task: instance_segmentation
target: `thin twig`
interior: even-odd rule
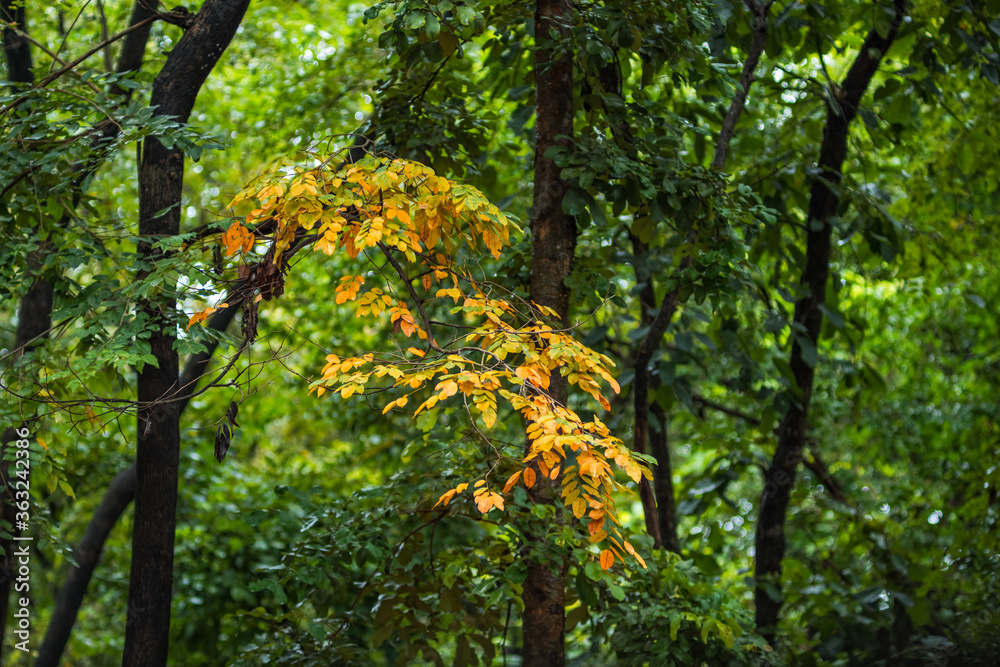
[[[78,58],[68,63],[60,69],[46,77],[41,81],[29,90],[33,90],[45,87],[50,83],[73,69],[82,62],[106,46],[139,29],[155,21],[159,17],[153,16],[132,25],[103,42],[95,46]],[[12,109],[26,100],[28,96],[22,96],[9,104],[0,110],[0,116],[4,115]]]

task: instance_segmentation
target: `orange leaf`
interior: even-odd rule
[[[476,505],[480,512],[484,514],[494,507],[494,503],[493,494],[487,493],[483,493],[475,498]]]
[[[613,553],[609,550],[603,550],[600,555],[600,564],[603,570],[607,570],[611,568],[614,562],[614,557]]]
[[[509,492],[512,487],[516,484],[522,472],[523,471],[519,470],[509,477],[503,488],[503,492],[505,493]]]
[[[188,330],[192,326],[207,319],[211,314],[218,309],[211,307],[193,315],[189,320],[187,328]]]
[[[253,247],[253,237],[250,233],[239,221],[234,221],[222,236],[222,241],[226,248],[227,255],[231,255],[240,250],[247,252]]]
[[[524,470],[524,483],[527,488],[531,488],[535,484],[536,478],[536,474],[533,468],[528,468]]]

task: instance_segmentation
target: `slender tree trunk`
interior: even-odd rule
[[[849,125],[857,113],[859,104],[883,56],[894,40],[906,9],[906,0],[894,0],[895,18],[886,36],[882,36],[875,28],[869,33],[832,104],[828,103],[828,113],[818,164],[821,177],[815,178],[811,187],[807,239],[806,262],[800,282],[809,292],[796,302],[792,331],[794,336],[790,362],[799,392],[779,426],[778,442],[770,468],[766,472],[756,536],[756,627],[773,644],[782,600],[780,593],[781,562],[785,551],[785,518],[798,463],[807,438],[808,416],[815,370],[803,357],[802,336],[808,345],[817,346],[823,316],[818,307],[824,303],[831,251],[832,219],[837,212],[842,165],[846,155]]]
[[[71,633],[84,597],[106,541],[112,529],[135,497],[136,481],[136,466],[134,462],[115,476],[109,485],[100,504],[94,513],[73,555],[77,565],[72,567],[59,593],[56,606],[48,625],[34,667],[58,667]],[[209,362],[219,343],[213,340],[206,343],[206,349],[189,359],[179,379],[179,393],[176,398],[179,412],[184,411],[199,380],[207,372]],[[234,301],[233,305],[214,314],[206,326],[217,331],[225,331],[234,318],[240,306]]]
[[[539,0],[536,5],[535,22],[536,141],[533,204],[531,223],[533,241],[531,267],[530,296],[537,304],[553,308],[560,318],[560,326],[567,326],[569,321],[569,292],[564,283],[571,271],[576,242],[576,220],[562,211],[562,200],[569,187],[559,176],[560,168],[544,154],[551,146],[567,144],[567,139],[556,140],[556,136],[570,137],[573,131],[573,67],[568,34],[563,25],[570,19],[572,9],[566,0]],[[564,638],[565,584],[566,556],[551,562],[529,561],[527,577],[524,583],[524,640],[523,665],[527,667],[560,667],[565,664]],[[536,502],[558,504],[558,483],[542,477],[533,491]],[[550,393],[555,400],[565,404],[568,396],[568,386],[564,377],[552,378]]]
[[[53,290],[51,283],[41,275],[46,244],[43,239],[36,251],[27,256],[26,273],[32,283],[20,302],[12,363],[23,363],[23,356],[47,335],[51,325]],[[16,23],[17,30],[5,26],[3,33],[3,43],[7,66],[7,77],[15,84],[33,84],[32,56],[29,42],[16,30],[27,32],[25,5],[11,0],[3,0],[0,10],[4,23]],[[0,520],[4,520],[12,537],[18,537],[21,532],[15,521],[14,491],[9,485],[9,465],[4,456],[8,444],[18,438],[12,425],[4,430],[0,444],[0,480],[2,487],[0,498]],[[0,562],[0,646],[3,646],[9,612],[9,601],[15,568],[11,558],[14,540],[0,539],[2,558]]]
[[[768,14],[772,0],[765,4],[756,0],[743,0],[754,16],[753,39],[741,73],[740,86],[728,110],[720,131],[713,160],[713,168],[724,169],[730,141],[734,135],[736,125],[745,107],[747,98],[751,85],[756,79],[754,74],[764,50],[769,32]]]
[[[651,408],[649,394],[651,379],[649,365],[679,305],[680,285],[666,294],[657,310],[652,277],[640,276],[637,269],[637,281],[646,283],[640,292],[641,324],[649,329],[638,347],[634,363],[634,451],[645,454],[648,446],[657,462],[652,486],[644,477],[640,482],[640,497],[644,510],[645,526],[655,545],[676,553],[681,552],[677,533],[676,503],[672,482],[672,468],[667,437],[667,416],[664,410],[654,403],[652,408],[660,423],[655,429],[650,423],[649,416]],[[754,37],[741,73],[741,87],[732,100],[717,141],[713,162],[714,168],[724,168],[729,145],[734,134],[736,125],[745,107],[749,90],[755,79],[754,74],[767,40],[769,3],[765,5],[755,0],[744,0],[754,15]],[[636,261],[647,252],[646,245],[633,236],[632,241]],[[690,265],[690,260],[686,259],[682,267]]]
[[[651,411],[659,420],[659,427],[649,429],[650,452],[656,460],[653,488],[658,508],[657,514],[659,531],[664,549],[676,553],[681,553],[677,530],[677,517],[675,496],[672,481],[672,467],[669,448],[666,411],[654,400],[651,404]]]
[[[3,44],[8,67],[8,77],[11,82],[23,84],[30,84],[34,81],[32,69],[32,58],[29,41],[23,36],[18,34],[18,30],[27,34],[25,3],[14,0],[3,0],[0,9],[5,24],[16,23],[16,29],[6,26],[3,31]]]
[[[174,348],[176,303],[169,285],[155,298],[140,305],[156,325],[149,340],[157,365],[146,365],[138,376],[138,402],[135,512],[128,606],[123,663],[125,667],[158,667],[166,665],[168,654],[179,452],[178,356]],[[207,0],[171,53],[154,83],[150,104],[158,115],[169,116],[183,123],[188,119],[201,86],[233,38],[250,0]],[[167,258],[150,243],[155,238],[177,235],[180,230],[180,205],[183,181],[184,153],[178,148],[166,148],[156,137],[145,138],[139,166],[139,234],[146,239],[136,247],[141,263],[154,264]]]
[[[645,282],[639,296],[641,312],[640,323],[647,328],[647,334],[640,342],[634,358],[633,405],[634,411],[633,450],[645,455],[649,446],[655,444],[654,456],[657,460],[653,484],[644,478],[640,479],[639,492],[644,511],[644,519],[647,532],[654,540],[654,545],[676,553],[680,551],[676,530],[676,510],[672,487],[670,458],[666,443],[666,422],[662,420],[657,428],[651,425],[649,418],[651,406],[649,391],[652,383],[649,365],[655,352],[679,305],[680,289],[675,289],[666,294],[657,310],[652,276],[643,276],[638,268],[649,249],[635,236],[631,238],[637,263],[636,280]],[[665,418],[665,414],[660,410],[659,417]],[[669,497],[665,494],[669,485]],[[670,531],[664,534],[663,527]]]

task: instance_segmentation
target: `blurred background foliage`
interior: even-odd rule
[[[771,648],[753,628],[754,529],[776,426],[796,395],[787,360],[804,257],[809,201],[828,106],[868,30],[885,20],[886,6],[872,1],[771,2],[767,43],[723,170],[712,167],[712,153],[754,35],[753,2],[577,2],[571,32],[577,85],[574,142],[554,157],[572,187],[563,204],[581,230],[571,286],[577,335],[617,361],[622,394],[601,417],[626,442],[631,438],[634,351],[648,329],[639,300],[648,286],[657,303],[682,280],[680,311],[650,363],[654,423],[670,446],[680,554],[652,547],[638,498],[621,498],[623,516],[650,568],[602,571],[578,532],[515,489],[506,514],[480,515],[468,501],[431,511],[441,492],[486,470],[490,460],[456,408],[442,405],[413,419],[397,412],[382,416],[379,396],[350,400],[306,395],[327,354],[378,348],[392,329],[365,327],[333,299],[340,258],[297,257],[282,298],[262,308],[258,341],[232,371],[240,380],[195,396],[183,416],[171,656],[174,665],[520,664],[524,532],[544,530],[553,554],[568,552],[566,661],[574,665],[865,665],[995,664],[1000,632],[997,533],[1000,242],[996,235],[1000,181],[997,127],[1000,2],[916,1],[871,86],[849,135],[821,339],[811,352],[816,371],[807,450],[788,514],[780,641]],[[135,370],[151,360],[135,299],[163,287],[156,275],[136,283],[137,194],[134,143],[151,134],[187,147],[182,232],[225,228],[231,197],[270,161],[309,148],[340,150],[364,135],[379,151],[415,160],[476,187],[523,222],[530,218],[534,129],[533,8],[525,2],[265,0],[252,3],[239,32],[203,88],[189,126],[153,117],[146,106],[152,79],[181,34],[177,26],[155,22],[140,73],[113,74],[120,43],[110,44],[49,87],[4,93],[3,134],[0,276],[0,350],[13,346],[19,301],[29,284],[27,255],[44,243],[50,248],[41,271],[54,283],[53,336],[17,363],[4,358],[4,419],[37,413],[33,498],[35,633],[43,633],[78,540],[111,479],[133,459],[134,413],[104,399],[134,400]],[[128,511],[112,531],[63,660],[72,665],[117,665],[127,619],[130,520]],[[62,1],[27,6],[36,81],[128,24],[131,3]],[[213,237],[165,239],[181,250],[163,270],[181,278],[179,322],[220,298]],[[499,261],[481,260],[484,274],[514,290],[526,291],[531,238],[524,236]],[[182,336],[182,355],[219,338],[216,368],[239,346],[239,335],[195,327]],[[214,433],[231,400],[240,402],[239,427],[222,465],[211,456]],[[693,229],[701,236],[694,264],[679,275],[680,249]],[[501,420],[495,438],[515,445],[524,436],[516,419]],[[111,142],[90,141],[108,117],[120,130]],[[131,102],[119,105],[107,92],[113,82],[131,90]],[[3,658],[16,666],[32,662],[7,642]]]

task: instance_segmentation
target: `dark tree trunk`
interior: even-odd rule
[[[3,44],[8,67],[8,77],[11,82],[26,84],[33,84],[32,59],[29,41],[16,30],[6,26],[3,31]],[[27,33],[25,3],[14,0],[3,0],[0,9],[5,24],[16,23],[18,30]]]
[[[645,284],[640,292],[641,324],[648,329],[646,337],[641,341],[634,362],[634,451],[645,454],[648,447],[656,460],[653,485],[644,478],[640,480],[639,490],[647,533],[654,539],[654,545],[676,553],[681,552],[677,531],[676,501],[672,483],[672,468],[667,437],[667,416],[664,410],[655,404],[651,406],[649,396],[651,381],[649,365],[679,305],[680,285],[666,294],[657,310],[652,276],[641,275],[637,267],[637,281]],[[729,145],[739,118],[744,110],[750,87],[754,81],[754,73],[765,45],[768,32],[768,15],[770,4],[765,5],[755,0],[744,0],[754,15],[754,38],[742,70],[741,88],[734,97],[723,123],[717,143],[712,166],[720,169],[724,168]],[[645,244],[633,237],[632,242],[637,263],[647,251]],[[649,415],[651,408],[660,422],[658,428],[650,424]],[[686,259],[682,267],[690,266],[690,260]]]
[[[119,473],[110,483],[100,504],[94,513],[74,554],[77,565],[72,567],[60,591],[55,609],[49,622],[34,667],[58,667],[94,571],[99,561],[103,547],[114,526],[135,497],[136,467],[134,463]],[[206,343],[206,349],[189,359],[179,379],[179,393],[176,398],[179,412],[183,412],[198,382],[207,370],[209,362],[217,346],[216,340]],[[226,331],[240,307],[234,301],[233,305],[214,314],[206,326],[217,331]]]
[[[740,86],[736,93],[721,127],[712,164],[717,169],[724,168],[728,152],[729,145],[734,134],[737,123],[745,107],[750,87],[755,80],[754,74],[765,47],[769,31],[768,14],[772,0],[765,4],[755,0],[744,0],[754,17],[753,40],[741,73]]]
[[[15,345],[15,349],[23,348],[27,351],[47,334],[51,326],[51,315],[53,304],[53,290],[49,281],[39,275],[21,301]],[[8,27],[4,32],[4,41],[10,75],[13,81],[24,83],[32,83],[31,56],[28,42]],[[126,36],[118,72],[124,72],[139,69],[149,30],[148,26]],[[30,274],[34,275],[40,272],[49,244],[43,241],[38,250],[28,257],[27,266]],[[4,581],[0,587],[0,640],[6,625],[10,581]],[[16,21],[21,29],[25,29],[25,17],[23,5],[12,13],[9,1],[4,1],[3,16],[6,21]],[[79,186],[101,164],[97,157],[86,164],[76,165],[74,171],[82,172],[75,181]],[[149,17],[149,12],[137,7],[132,24]],[[104,134],[106,138],[111,138],[120,130],[116,124],[109,124]],[[4,493],[0,517],[8,516],[7,497]],[[69,221],[68,212],[56,227],[61,230]],[[127,89],[116,89],[117,93],[127,98],[130,93]],[[10,552],[5,540],[0,546],[5,554]],[[78,201],[81,193],[73,192],[74,206]],[[2,478],[6,481],[6,464],[2,464]],[[20,533],[14,526],[14,534]]]
[[[179,451],[178,357],[174,347],[176,302],[167,287],[156,299],[140,305],[156,325],[149,343],[158,365],[146,365],[138,377],[137,445],[135,511],[129,593],[123,664],[127,667],[165,666],[168,654]],[[154,82],[150,103],[157,113],[186,123],[202,84],[234,36],[250,0],[210,0],[205,3],[168,58]],[[184,155],[177,147],[168,149],[154,137],[145,138],[139,165],[139,234],[147,239],[137,244],[140,261],[152,265],[165,257],[150,244],[151,239],[179,234]]]
[[[651,404],[649,395],[652,381],[649,365],[655,352],[679,305],[680,289],[675,289],[666,294],[658,309],[651,275],[639,268],[648,252],[646,245],[634,235],[631,239],[636,260],[636,280],[644,284],[639,295],[641,312],[640,323],[648,331],[636,350],[633,366],[635,375],[633,383],[633,405],[634,411],[633,450],[644,455],[650,447],[656,460],[653,486],[643,477],[639,484],[639,495],[643,506],[645,526],[648,534],[653,538],[655,548],[663,547],[677,554],[680,550],[676,530],[676,510],[672,487],[670,456],[667,448],[665,413],[660,409],[658,414],[659,426],[651,425],[649,417]],[[670,531],[664,534],[663,527]]]
[[[798,337],[805,336],[810,344],[817,345],[823,316],[818,307],[824,303],[831,251],[831,218],[837,213],[842,165],[846,155],[849,125],[857,113],[859,104],[882,58],[894,39],[906,10],[906,0],[894,0],[895,16],[888,34],[883,38],[875,28],[868,35],[842,85],[834,96],[837,105],[828,104],[828,113],[818,164],[821,175],[812,182],[810,197],[806,260],[800,283],[808,289],[808,295],[796,301],[792,331],[794,336],[790,362],[799,392],[779,426],[777,447],[770,467],[766,472],[756,536],[755,593],[757,630],[773,644],[781,603],[781,594],[771,595],[766,589],[780,594],[781,563],[785,550],[785,518],[801,452],[806,442],[814,369],[805,361]],[[803,334],[793,333],[801,327]]]
[[[44,240],[37,250],[28,256],[26,264],[26,273],[33,282],[21,301],[18,314],[18,324],[15,335],[13,363],[20,363],[26,353],[48,334],[51,324],[53,290],[50,282],[41,275],[45,251]],[[17,84],[33,84],[32,60],[30,43],[14,29],[6,26],[3,31],[3,43],[7,66],[7,78]],[[2,487],[0,494],[0,520],[4,521],[13,537],[18,537],[20,532],[14,519],[15,508],[11,501],[14,497],[13,489],[8,487],[9,479],[9,465],[4,456],[8,444],[18,438],[12,426],[4,430],[0,444],[0,480]],[[14,565],[11,558],[14,540],[0,539],[0,548],[2,555],[0,562],[0,646],[2,646],[9,614],[9,600],[13,577]],[[0,10],[4,23],[15,22],[19,30],[27,33],[25,3],[16,3],[11,0],[3,0]]]
[[[677,518],[676,503],[672,480],[672,468],[668,441],[667,416],[664,409],[654,401],[651,405],[651,412],[658,418],[659,428],[651,427],[649,431],[650,452],[656,460],[653,489],[655,496],[658,510],[657,514],[659,531],[663,548],[675,553],[681,553],[677,530]]]
[[[78,565],[72,568],[62,588],[35,662],[36,667],[47,666],[56,667],[70,635],[79,607],[104,544],[113,527],[134,497],[136,479],[135,466],[133,465],[117,474],[109,485],[100,504],[94,513],[74,553]]]
[[[571,9],[567,0],[538,0],[535,15],[536,144],[534,166],[534,187],[531,226],[533,243],[532,248],[530,296],[537,304],[553,308],[560,318],[560,326],[567,326],[569,321],[569,292],[564,283],[571,271],[576,242],[576,220],[562,211],[562,200],[569,187],[560,178],[560,168],[544,154],[551,146],[567,144],[567,139],[556,140],[556,136],[570,137],[573,130],[573,68],[569,37],[563,25],[570,19]],[[566,559],[565,555],[552,562],[541,562],[530,558],[524,588],[524,641],[523,664],[527,667],[560,667],[565,664],[564,638],[565,584]],[[536,502],[558,504],[558,484],[543,477],[533,490]],[[568,396],[568,386],[564,377],[552,378],[550,395],[564,405]]]

